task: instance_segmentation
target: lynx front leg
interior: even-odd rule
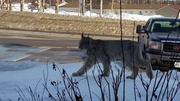
[[[91,68],[95,63],[95,58],[94,58],[90,56],[89,55],[86,59],[84,64],[78,71],[73,73],[72,76],[81,76]]]
[[[110,60],[106,60],[108,61],[104,61],[103,64],[103,68],[104,70],[102,76],[109,76],[111,67]]]
[[[136,78],[138,74],[139,69],[135,66],[132,66],[128,68],[132,71],[131,75],[126,77],[126,78],[131,79],[136,79]]]
[[[135,67],[135,68],[130,71],[132,71],[131,75],[126,77],[128,79],[136,79],[136,78],[138,74],[139,69]]]

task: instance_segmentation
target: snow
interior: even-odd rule
[[[27,89],[29,86],[33,90],[35,89],[37,84],[37,89],[35,90],[39,95],[43,94],[43,84],[45,84],[44,78],[43,74],[45,74],[45,78],[48,74],[47,81],[47,87],[53,96],[57,97],[56,93],[57,93],[55,88],[51,85],[51,81],[56,81],[62,82],[63,78],[62,80],[61,74],[63,69],[65,70],[70,77],[73,72],[78,70],[83,64],[83,63],[58,64],[56,64],[56,72],[53,68],[53,64],[51,63],[41,63],[28,61],[25,61],[21,62],[1,62],[0,70],[1,68],[0,77],[0,81],[1,79],[0,86],[0,97],[2,101],[8,101],[8,99],[12,99],[10,100],[15,101],[17,100],[19,96],[18,91],[20,91],[19,88],[23,91],[23,93],[29,100],[31,97]],[[87,73],[92,94],[93,101],[95,101],[99,100],[97,96],[101,97],[100,96],[100,91],[94,79],[93,73],[92,72],[95,67],[95,72],[94,74],[96,79],[98,78],[97,65]],[[78,86],[85,101],[89,101],[90,96],[89,98],[88,86],[86,78],[85,74],[84,76],[76,77],[72,77],[72,79],[78,81]],[[133,93],[134,85],[134,80],[126,79],[125,81],[126,101],[133,101],[134,99],[134,91]],[[141,97],[142,101],[144,101],[146,98],[144,89],[139,78],[138,77],[135,81],[138,89],[141,94]],[[180,74],[178,72],[177,76],[175,71],[173,71],[171,78],[169,81],[169,88],[173,85],[174,79],[178,76],[179,78]],[[113,81],[112,76],[106,78],[110,85],[111,99],[115,99],[113,97],[112,90],[112,86],[111,88]],[[121,101],[123,97],[123,95],[122,91],[124,86],[123,85],[123,80],[120,85],[118,97],[119,95],[119,101]],[[118,74],[117,69],[121,69],[121,68],[112,63],[113,74],[116,75]],[[149,90],[149,97],[151,95],[155,79],[153,79]],[[146,73],[142,73],[143,78],[146,82],[150,82],[145,74]],[[48,95],[46,91],[43,100],[45,101],[49,101]],[[180,93],[179,91],[177,95],[174,100],[175,101],[179,101],[180,97],[180,96],[178,96]],[[126,76],[131,74],[130,73],[132,72],[126,71]],[[160,78],[162,74],[160,72],[157,78],[160,79]],[[104,85],[108,85],[104,79],[103,81]],[[61,83],[59,89],[64,87]],[[1,69],[4,68],[7,67],[6,71]],[[108,89],[106,86],[106,93],[108,93]],[[160,92],[156,91],[157,95]],[[174,85],[175,88],[177,84]],[[161,86],[159,86],[159,91]],[[58,70],[59,68],[60,72]],[[159,84],[162,85],[162,81],[161,84]],[[101,64],[100,65],[102,68]]]
[[[146,21],[151,17],[163,17],[160,15],[144,16],[142,15],[132,14],[126,13],[122,13],[122,19],[132,20],[139,21]],[[110,13],[106,13],[101,16],[105,18],[119,19],[120,17],[120,15]],[[61,11],[58,12],[58,14],[69,15],[73,15],[78,16],[80,15],[76,12],[69,12],[61,10]],[[99,17],[99,14],[93,13],[89,12],[91,11],[86,11],[84,15],[86,17]],[[50,8],[48,8],[44,10],[44,13],[49,13],[54,14],[55,12],[54,8],[52,7]],[[20,4],[13,4],[13,6],[12,10],[15,11],[20,11]],[[28,9],[28,4],[24,4],[24,8],[23,10],[27,12],[31,12],[31,9]],[[65,2],[61,2],[63,3],[59,4],[59,6],[63,6],[69,3]],[[38,12],[38,10],[33,10],[33,12]]]
[[[38,94],[43,101],[52,101],[48,96],[47,90],[44,91],[44,86],[42,86],[47,84],[48,90],[54,97],[58,99],[57,94],[56,96],[57,91],[56,87],[51,85],[51,81],[59,82],[58,90],[62,91],[66,88],[63,84],[63,79],[61,75],[64,69],[69,77],[71,78],[71,74],[79,69],[83,64],[82,62],[77,63],[61,64],[55,63],[57,65],[53,65],[54,63],[45,63],[30,61],[19,61],[21,62],[7,61],[1,58],[0,65],[0,101],[23,101],[22,97],[23,98],[29,101],[35,101],[32,99],[37,94],[36,99]],[[78,77],[72,77],[72,80],[78,82],[78,86],[84,101],[91,101],[90,92],[92,96],[92,101],[98,101],[101,96],[100,88],[98,86],[95,79],[98,79],[99,69],[99,65],[95,65],[94,67],[87,72],[87,76],[86,75]],[[119,101],[123,101],[123,90],[125,87],[125,101],[135,101],[134,91],[135,87],[136,87],[136,95],[137,101],[146,101],[146,93],[141,80],[138,76],[136,80],[125,79],[125,86],[122,78],[118,92]],[[163,77],[157,90],[155,93],[156,95],[160,94],[160,100],[162,96],[165,101],[168,95],[166,89],[169,88],[169,94],[173,87],[175,91],[175,89],[180,86],[179,77],[180,77],[180,73],[173,70],[169,80],[168,79],[163,82],[165,77]],[[105,90],[105,99],[109,101],[109,93],[110,93],[112,101],[114,100],[114,97],[112,89],[112,85],[114,81],[112,75],[110,76],[102,79],[103,86],[103,90]],[[153,92],[154,84],[157,85],[156,80],[158,81],[162,77],[163,73],[158,71],[154,71],[154,75],[158,74],[151,82],[148,92],[149,101]],[[147,20],[150,16],[142,16],[138,15],[122,14],[124,19],[137,20]],[[113,61],[112,63],[112,70],[114,75],[117,76],[118,74],[118,70],[121,70],[121,66],[117,66]],[[104,14],[104,17],[115,18],[119,18],[119,16],[112,14]],[[142,75],[144,81],[147,83],[150,81],[144,72],[139,74]],[[79,15],[76,13],[62,11],[58,14]],[[180,97],[180,92],[178,91],[173,101],[179,101]],[[45,13],[54,13],[54,10],[49,8],[45,10]],[[19,5],[15,4],[13,8],[14,11],[19,11]],[[125,76],[129,75],[132,73],[129,71],[125,71]],[[67,101],[71,100],[66,91],[65,96],[66,94]],[[91,17],[98,17],[98,14],[91,14]],[[32,89],[34,95],[30,94],[30,89]],[[86,12],[86,16],[90,15],[90,12]],[[111,90],[109,92],[108,88],[108,82]],[[88,84],[90,85],[90,91],[89,93]],[[24,10],[29,11],[29,9],[24,8]],[[152,101],[157,101],[154,97]],[[69,90],[70,88],[70,84],[66,84],[69,86]],[[87,83],[87,77],[88,79],[89,83]],[[54,70],[53,67],[57,67]],[[161,86],[162,87],[162,94],[161,91]],[[2,49],[5,51],[7,49]],[[135,81],[136,86],[134,86]],[[163,97],[163,92],[165,95]],[[101,63],[100,67],[102,67]],[[106,80],[108,81],[107,84]],[[168,86],[165,85],[168,84]]]

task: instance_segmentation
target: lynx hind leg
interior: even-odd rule
[[[146,73],[149,79],[151,80],[155,77],[154,76],[152,68],[151,63],[148,62],[147,64],[149,65],[146,67]]]
[[[72,76],[81,76],[91,68],[95,63],[95,59],[93,58],[94,57],[88,56],[85,61],[83,65],[78,71],[73,73]]]
[[[131,75],[126,77],[128,79],[136,79],[137,75],[138,75],[139,69],[138,70],[137,66],[130,65],[130,63],[126,61],[125,62],[125,66],[126,70],[131,71],[132,71]],[[117,64],[121,67],[122,67],[122,65],[119,61]]]

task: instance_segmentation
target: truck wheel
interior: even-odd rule
[[[175,66],[174,67],[175,62],[172,61],[168,64],[170,64],[170,66],[174,68]]]

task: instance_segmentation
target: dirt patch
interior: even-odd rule
[[[120,24],[120,20],[116,19],[100,18],[95,18],[76,16],[63,15],[55,14],[38,13],[24,12],[17,12],[5,11],[1,11],[0,14],[0,28],[6,28],[21,29],[28,30],[43,31],[62,32],[78,33],[82,33],[82,32],[91,34],[110,35],[120,35],[121,31],[119,30],[121,29]],[[122,31],[123,35],[128,36],[132,36],[134,32],[134,26],[136,26],[138,24],[144,24],[144,22],[137,21],[123,20],[122,23]]]

